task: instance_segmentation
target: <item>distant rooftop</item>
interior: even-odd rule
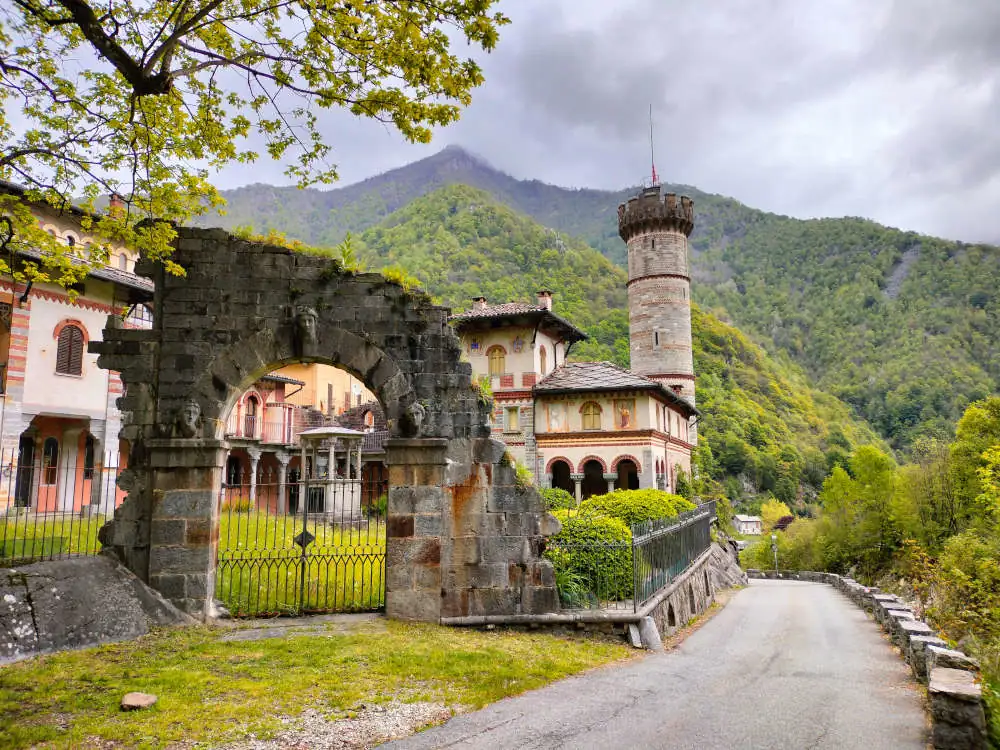
[[[632,390],[651,391],[663,396],[670,402],[679,406],[690,415],[699,413],[692,404],[661,383],[634,373],[609,362],[570,362],[559,366],[535,385],[534,391],[539,394],[551,394],[616,390]]]
[[[453,315],[450,319],[459,331],[487,326],[506,324],[540,325],[555,331],[566,341],[571,342],[586,340],[588,335],[564,318],[551,311],[551,292],[544,292],[548,297],[539,296],[539,305],[520,302],[511,302],[496,304],[487,304],[484,297],[474,300],[473,308],[465,312]]]

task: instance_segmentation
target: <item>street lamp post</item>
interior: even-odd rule
[[[776,534],[772,533],[771,537],[772,543],[771,545],[774,556],[774,567],[776,573],[778,570],[778,561],[777,542],[777,538]]]

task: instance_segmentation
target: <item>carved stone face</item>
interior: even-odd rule
[[[295,342],[297,350],[300,355],[309,353],[317,342],[318,314],[312,308],[305,306],[297,308],[295,319]]]
[[[318,315],[314,310],[308,307],[300,307],[297,313],[296,320],[296,326],[303,341],[316,342]]]
[[[177,427],[179,432],[183,437],[188,438],[194,437],[198,432],[201,413],[200,405],[192,399],[184,404],[179,411],[177,419]]]

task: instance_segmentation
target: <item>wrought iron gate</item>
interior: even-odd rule
[[[320,471],[307,466],[307,476],[297,467],[289,469],[283,478],[278,469],[258,470],[255,480],[232,459],[241,457],[234,451],[221,492],[221,507],[215,595],[235,617],[248,617],[379,610],[384,607],[385,577],[387,471],[382,464],[365,464],[360,472],[350,462]]]

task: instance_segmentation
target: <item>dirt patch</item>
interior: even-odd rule
[[[408,736],[420,729],[446,721],[452,717],[452,712],[442,703],[419,702],[407,703],[394,701],[387,703],[361,707],[352,717],[332,719],[313,709],[306,710],[300,716],[283,720],[290,728],[265,741],[251,737],[242,741],[221,746],[221,750],[356,750],[376,747],[383,743]]]

